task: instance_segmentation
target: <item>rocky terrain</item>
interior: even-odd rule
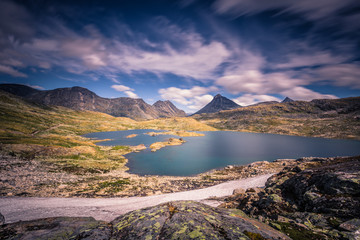
[[[16,84],[0,84],[0,90],[2,90],[21,97],[27,100],[49,106],[61,106],[76,110],[86,110],[106,113],[116,117],[128,117],[134,119],[152,119],[162,117],[185,117],[185,112],[176,108],[170,101],[159,101],[152,106],[148,104],[142,99],[135,99],[126,97],[114,98],[104,98],[100,97],[93,92],[85,88],[80,87],[62,88],[44,91],[34,89],[27,86]]]
[[[109,223],[101,221],[97,221],[93,218],[67,217],[50,218],[6,224],[0,228],[0,239],[105,239],[145,239],[149,240],[154,239],[275,239],[290,239],[284,234],[254,219],[249,218],[240,210],[233,210],[213,208],[203,204],[189,201],[185,202],[180,201],[163,204],[153,207],[134,211],[119,217]]]
[[[245,107],[213,113],[205,113],[192,116],[198,120],[211,126],[224,130],[231,130],[249,132],[269,133],[291,135],[331,138],[337,138],[360,139],[360,97],[352,97],[354,98],[334,99],[319,99],[308,102],[302,101],[289,101],[281,103],[265,104]]]
[[[287,234],[293,239],[360,239],[360,157],[350,157],[348,158],[305,158],[296,160],[296,166],[286,167],[280,172],[272,177],[268,180],[264,189],[240,189],[236,190],[234,195],[226,199],[227,203],[221,205],[224,207],[241,209],[247,214],[260,220]]]
[[[193,114],[212,113],[219,112],[219,111],[239,108],[242,107],[231,100],[218,94],[213,98],[214,99],[201,109],[195,113]]]
[[[360,239],[360,157],[345,157],[341,158],[303,158],[295,160],[278,160],[273,163],[259,162],[247,166],[237,167],[230,166],[220,171],[235,171],[252,172],[269,170],[272,163],[282,170],[268,179],[265,188],[236,189],[232,196],[217,199],[225,202],[216,209],[196,202],[186,201],[172,202],[134,211],[118,217],[110,223],[95,220],[91,218],[52,218],[6,224],[0,228],[0,238],[5,239],[26,239],[38,237],[66,239],[202,239],[329,239],[337,240]],[[221,173],[214,171],[215,175]]]

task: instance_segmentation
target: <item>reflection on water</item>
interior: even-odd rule
[[[215,132],[203,132],[205,137],[183,137],[187,142],[179,146],[169,146],[161,149],[156,152],[150,152],[150,149],[145,150],[138,153],[132,153],[125,156],[130,160],[127,165],[130,169],[129,172],[144,175],[159,175],[188,176],[229,165],[242,165],[258,161],[271,161],[281,158],[294,158],[314,156],[319,157],[344,156],[360,155],[360,141],[300,137],[269,134],[217,131]],[[154,137],[142,134],[153,130],[130,130],[124,131],[93,133],[84,136],[88,137],[102,139],[112,139],[111,141],[101,142],[97,145],[133,145],[144,144],[148,147],[154,142],[163,141],[173,136],[165,135],[160,135]],[[131,134],[138,134],[138,136],[133,138],[125,138]]]

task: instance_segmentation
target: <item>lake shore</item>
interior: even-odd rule
[[[120,197],[148,196],[185,191],[204,188],[216,185],[224,182],[252,177],[265,174],[272,174],[278,172],[285,166],[294,165],[294,160],[281,160],[274,162],[258,162],[242,166],[229,166],[224,168],[211,170],[211,171],[188,177],[164,176],[141,176],[129,173],[122,169],[99,173],[95,172],[93,173],[77,174],[69,172],[65,172],[56,165],[41,161],[40,159],[28,159],[10,155],[5,152],[0,152],[0,171],[1,175],[0,190],[0,196],[53,197],[76,197],[97,198]]]

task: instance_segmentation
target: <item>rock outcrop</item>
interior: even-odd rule
[[[236,207],[253,217],[255,217],[271,224],[279,229],[290,234],[293,239],[300,239],[306,236],[301,233],[307,233],[313,239],[353,239],[356,237],[360,238],[360,157],[353,157],[349,158],[305,158],[297,160],[298,164],[294,167],[285,167],[284,170],[270,178],[267,182],[264,190],[256,192],[247,190],[246,194],[241,192],[228,198],[227,207]]]

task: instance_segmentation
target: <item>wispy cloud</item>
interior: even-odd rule
[[[341,10],[345,8],[352,8],[359,5],[358,0],[320,0],[316,1],[310,0],[295,1],[283,0],[275,0],[271,1],[265,0],[259,0],[255,1],[251,0],[216,0],[213,6],[216,11],[220,14],[231,14],[235,16],[249,15],[254,14],[265,11],[272,10],[280,10],[280,13],[285,13],[287,12],[301,14],[307,18],[312,20],[319,19],[335,15],[337,13]]]
[[[14,77],[20,77],[24,78],[28,76],[27,75],[23,73],[22,73],[10,66],[8,66],[0,65],[0,73],[4,73],[10,75]]]

